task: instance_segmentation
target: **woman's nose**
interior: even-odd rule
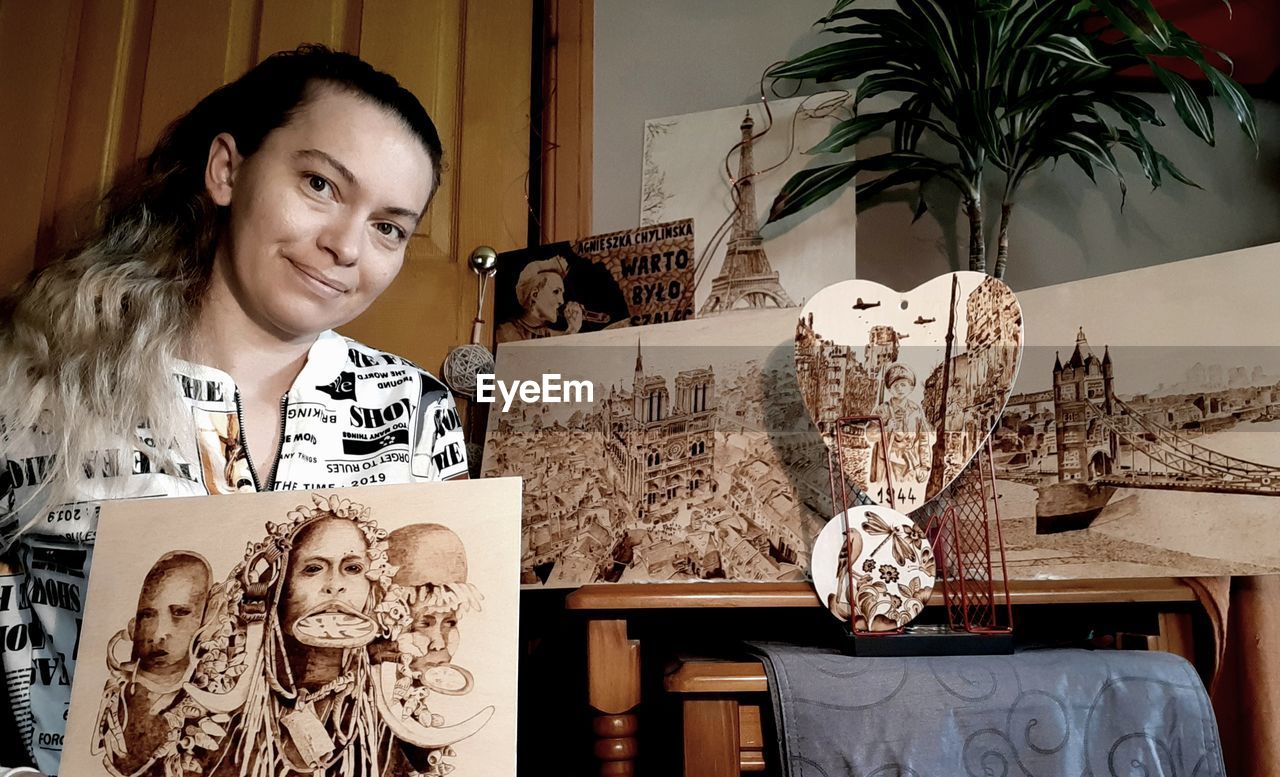
[[[337,264],[347,266],[356,264],[360,255],[361,226],[357,219],[351,218],[334,218],[321,230],[317,243],[319,247],[331,255]]]

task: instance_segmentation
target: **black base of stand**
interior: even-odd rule
[[[953,630],[945,625],[919,625],[905,627],[902,634],[889,634],[881,636],[862,636],[845,632],[844,652],[850,655],[870,657],[942,656],[949,655],[997,655],[1014,653],[1013,638],[1011,633],[981,634]]]

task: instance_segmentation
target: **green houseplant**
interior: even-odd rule
[[[894,8],[865,8],[865,0],[840,0],[822,22],[827,32],[848,36],[770,68],[767,75],[775,79],[839,82],[859,79],[854,104],[887,91],[905,96],[894,109],[859,114],[838,124],[809,154],[835,153],[883,130],[892,130],[891,150],[864,159],[807,169],[790,178],[770,209],[769,222],[803,210],[829,193],[854,182],[862,202],[903,186],[918,186],[916,219],[925,212],[923,184],[938,179],[956,186],[969,224],[969,265],[972,270],[987,271],[987,243],[983,231],[983,180],[998,171],[1004,181],[994,275],[1002,278],[1008,263],[1009,227],[1019,189],[1030,174],[1065,156],[1095,181],[1098,168],[1115,176],[1124,194],[1126,184],[1115,155],[1122,150],[1133,153],[1153,188],[1169,180],[1195,186],[1149,141],[1144,128],[1165,123],[1150,102],[1119,90],[1114,74],[1135,65],[1147,65],[1170,98],[1182,123],[1206,144],[1214,144],[1214,120],[1208,99],[1167,66],[1170,60],[1188,60],[1203,71],[1213,91],[1227,103],[1244,133],[1257,145],[1256,115],[1250,96],[1210,59],[1215,54],[1163,18],[1149,0],[896,0]],[[857,182],[861,172],[884,175]],[[922,151],[921,141],[927,134],[933,141]]]

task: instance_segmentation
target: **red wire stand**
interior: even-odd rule
[[[950,631],[984,635],[1010,634],[1014,618],[1009,596],[1006,557],[997,496],[992,447],[989,438],[969,464],[951,484],[911,516],[918,525],[923,525],[935,556],[936,586],[941,588]],[[869,430],[874,429],[880,442],[869,455],[880,455],[886,481],[887,507],[897,509],[883,421],[877,416],[845,416],[836,421],[834,451],[828,449],[829,474],[833,507],[842,517],[847,563],[851,569],[854,562],[852,535],[847,511],[855,507],[877,504],[861,491],[850,487],[845,467],[846,453],[871,447]],[[857,601],[852,571],[846,575],[846,593],[851,610],[847,625],[854,637],[884,637],[904,634],[904,628],[876,632],[857,629],[852,611]],[[1003,591],[1002,603],[996,596],[996,586]]]

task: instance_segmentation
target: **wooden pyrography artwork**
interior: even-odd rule
[[[963,469],[989,435],[1011,393],[1021,356],[1022,314],[1016,297],[1006,285],[979,272],[958,272],[938,277],[905,294],[868,281],[846,281],[823,289],[805,305],[796,331],[795,372],[806,407],[828,446],[836,444],[837,419],[853,416],[878,416],[884,426],[883,437],[864,424],[862,434],[842,435],[840,457],[851,485],[877,503],[893,505],[910,515],[942,491]]]
[[[64,774],[258,777],[262,775],[444,776],[456,768],[468,773],[514,774],[515,734],[518,524],[520,483],[506,479],[302,492],[282,492],[182,499],[116,501],[103,503],[83,630],[62,766]]]
[[[880,632],[900,629],[920,614],[933,591],[936,573],[933,551],[923,531],[908,517],[890,508],[877,505],[854,507],[830,520],[819,535],[812,552],[811,569],[814,585],[821,600],[840,620],[851,620],[855,632]],[[846,525],[850,534],[846,542]]]
[[[838,122],[851,116],[853,97],[847,92],[831,92],[646,120],[642,161],[641,224],[646,226],[689,217],[694,219],[697,268],[695,303],[699,319],[741,309],[794,308],[827,284],[855,277],[856,211],[854,192],[850,188],[803,215],[795,215],[764,225],[771,203],[787,180],[812,160],[804,152],[821,142]],[[842,162],[853,159],[852,147],[834,157]]]
[[[701,579],[771,582],[804,581],[809,548],[824,520],[808,505],[828,492],[824,445],[810,423],[795,387],[790,350],[795,311],[734,311],[713,318],[499,344],[497,379],[508,387],[554,375],[561,386],[577,385],[556,403],[498,399],[491,404],[482,471],[486,477],[520,475],[524,480],[522,583],[531,586],[566,587],[605,582],[671,582]]]
[[[1280,504],[1280,320],[1273,297],[1280,277],[1280,244],[1272,244],[1019,292],[1026,319],[1027,346],[1015,391],[992,438],[999,502],[1009,541],[1009,573],[1016,578],[1049,577],[1064,579],[1169,576],[1261,575],[1280,572],[1280,550],[1269,540]]]

